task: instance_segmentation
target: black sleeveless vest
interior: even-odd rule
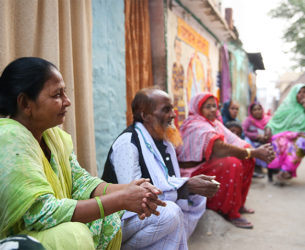
[[[132,124],[123,131],[118,137],[121,135],[125,133],[132,133],[131,139],[131,143],[132,143],[137,147],[139,154],[139,164],[141,168],[142,178],[149,178],[151,181],[151,178],[147,168],[144,160],[138,135],[134,127],[134,124]],[[106,162],[104,167],[104,171],[102,177],[104,181],[117,184],[118,183],[117,176],[116,176],[113,164],[111,162],[110,157],[113,151],[112,147],[112,145],[108,154]]]

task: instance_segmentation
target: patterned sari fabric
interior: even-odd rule
[[[211,121],[202,116],[200,112],[200,108],[207,98],[213,96],[211,93],[200,93],[192,98],[190,102],[190,116],[185,120],[180,129],[183,141],[183,145],[177,149],[178,158],[179,162],[198,162],[198,165],[192,168],[180,169],[182,176],[192,176],[202,174],[216,176],[216,180],[221,183],[220,188],[216,195],[207,201],[207,207],[224,215],[230,219],[240,218],[239,209],[244,205],[250,185],[255,163],[254,159],[244,160],[240,160],[234,157],[212,158],[212,149],[216,140],[221,140],[228,144],[240,147],[249,147],[249,145],[225,127],[222,123],[217,120]]]
[[[279,107],[270,121],[268,122],[267,127],[271,128],[273,136],[272,137],[272,144],[276,153],[276,157],[268,166],[268,168],[277,169],[290,172],[294,178],[296,176],[296,170],[299,165],[302,158],[304,154],[297,154],[299,148],[296,143],[299,138],[303,137],[305,130],[305,111],[303,106],[297,102],[297,95],[301,88],[305,87],[305,83],[299,83],[293,87],[283,102]]]
[[[0,207],[0,238],[20,234],[26,234],[37,238],[46,249],[96,249],[94,248],[104,249],[108,246],[110,241],[115,238],[120,228],[120,218],[117,214],[86,224],[71,221],[72,216],[78,199],[88,199],[92,191],[102,181],[91,176],[79,166],[72,152],[73,147],[70,135],[56,127],[44,132],[43,137],[52,153],[50,163],[45,157],[37,141],[27,129],[19,123],[10,119],[0,118],[0,196],[1,200]]]
[[[216,176],[216,180],[221,183],[220,188],[213,198],[208,198],[207,203],[207,208],[218,212],[230,219],[240,218],[240,214],[239,212],[240,208],[244,206],[250,185],[251,185],[252,176],[254,168],[254,159],[246,160],[240,160],[234,157],[225,157],[223,158],[215,158],[205,163],[201,164],[197,170],[193,172],[191,176],[202,174],[213,176]]]
[[[268,168],[275,169],[280,169],[284,171],[290,172],[293,177],[296,177],[296,171],[303,157],[303,154],[298,154],[298,150],[305,150],[298,146],[298,140],[304,140],[305,133],[301,132],[293,132],[288,131],[280,133],[272,136],[272,143],[274,150],[276,154],[276,158],[268,165]]]

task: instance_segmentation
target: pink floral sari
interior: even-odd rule
[[[271,162],[268,166],[268,168],[277,169],[290,172],[293,177],[296,177],[296,170],[305,154],[305,146],[298,142],[304,141],[305,127],[305,120],[304,107],[297,101],[297,97],[298,93],[301,89],[305,87],[305,83],[299,83],[292,87],[290,91],[287,96],[277,110],[270,121],[268,122],[267,127],[271,128],[273,134],[272,138],[272,143],[277,156],[275,160]]]
[[[272,136],[272,143],[274,150],[276,153],[276,157],[268,166],[268,168],[276,169],[280,169],[284,171],[287,171],[291,173],[293,177],[296,177],[296,170],[300,163],[303,157],[303,151],[302,146],[299,142],[303,140],[305,141],[305,133],[301,132],[297,132],[285,131]]]
[[[247,147],[250,145],[242,140],[225,127],[221,122],[216,119],[211,121],[202,116],[200,112],[201,105],[210,97],[214,96],[210,93],[200,93],[192,98],[190,102],[190,115],[183,123],[180,129],[183,141],[183,145],[177,149],[177,153],[179,162],[191,162],[197,165],[192,168],[180,168],[181,176],[192,176],[202,174],[216,176],[216,180],[221,183],[219,190],[214,197],[208,199],[206,207],[222,214],[229,219],[233,219],[241,217],[239,211],[244,205],[250,185],[255,164],[254,159],[240,160],[234,157],[230,157],[218,158],[212,157],[212,152],[215,140],[221,140],[228,144],[240,147]]]

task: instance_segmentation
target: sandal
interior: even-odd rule
[[[239,217],[241,218],[230,219],[229,221],[234,225],[237,227],[247,229],[251,229],[253,228],[253,224],[245,219],[246,218]]]
[[[281,171],[276,175],[278,176],[276,176],[279,181],[288,180],[292,178],[292,174],[290,172],[286,171]]]
[[[250,208],[242,207],[241,207],[239,211],[241,214],[254,214],[255,212],[256,211]]]
[[[276,176],[276,180],[274,184],[274,185],[282,187],[286,185],[287,185],[288,181],[292,178],[292,174],[290,172],[286,171],[280,171]]]

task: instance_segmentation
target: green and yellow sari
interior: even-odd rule
[[[46,249],[119,249],[121,243],[120,216],[116,213],[101,219],[85,224],[71,221],[77,200],[89,199],[91,193],[102,180],[91,176],[79,166],[73,153],[73,147],[70,135],[57,127],[46,130],[42,135],[52,154],[50,163],[46,158],[39,144],[28,129],[13,119],[0,118],[0,200],[0,238],[20,234],[27,234],[34,237],[40,241]],[[56,209],[52,210],[52,203]]]

